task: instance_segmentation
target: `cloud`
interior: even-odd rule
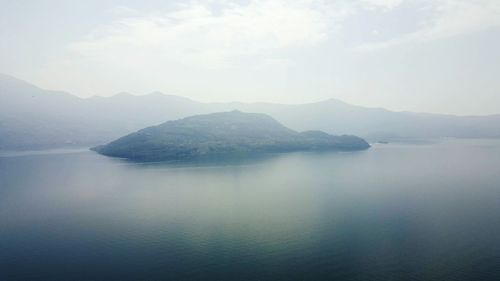
[[[425,0],[248,0],[244,1],[199,1],[182,2],[167,11],[148,12],[118,6],[114,18],[93,29],[87,36],[70,44],[66,52],[54,57],[39,69],[37,82],[47,88],[64,89],[82,96],[107,95],[124,90],[139,93],[156,90],[174,93],[185,91],[193,97],[197,95],[229,96],[235,91],[252,95],[274,94],[281,91],[285,94],[296,90],[293,86],[299,76],[314,82],[319,77],[333,85],[334,75],[347,77],[343,68],[352,68],[356,61],[364,58],[349,50],[374,50],[406,44],[415,44],[476,31],[499,25],[499,1]]]
[[[125,17],[95,30],[84,40],[71,44],[70,48],[72,52],[82,57],[99,60],[107,60],[111,57],[122,56],[132,59],[149,60],[159,62],[172,62],[209,68],[229,67],[243,57],[260,57],[267,61],[270,53],[285,49],[312,46],[325,40],[328,36],[331,25],[332,16],[322,9],[325,5],[315,1],[252,1],[245,6],[229,2],[218,7],[194,2],[179,6],[177,10],[165,13],[157,13],[139,17]]]
[[[385,9],[383,10],[391,10],[395,8],[400,5],[403,1],[404,0],[361,0],[362,5],[363,4],[366,4],[373,7]]]
[[[406,0],[405,2],[415,5],[419,5],[421,9],[427,12],[426,16],[423,16],[418,29],[412,32],[404,34],[388,40],[363,44],[354,49],[362,51],[381,49],[395,46],[406,43],[421,43],[443,38],[446,38],[478,31],[497,26],[500,26],[500,1],[494,0],[478,0],[474,1],[460,0]],[[379,1],[377,0],[368,0],[371,1]]]

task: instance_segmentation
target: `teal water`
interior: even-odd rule
[[[412,144],[377,144],[367,151],[342,153],[293,153],[243,161],[178,164],[153,163],[142,164],[104,157],[89,151],[39,154],[5,154],[0,157],[0,280],[347,280],[500,280],[500,140],[447,140],[434,143]]]

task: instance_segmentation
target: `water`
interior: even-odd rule
[[[379,144],[366,151],[346,153],[294,153],[244,161],[180,164],[140,164],[104,157],[88,151],[27,155],[5,155],[0,158],[0,280],[284,280],[500,280],[500,140],[449,140],[437,143],[411,144]]]

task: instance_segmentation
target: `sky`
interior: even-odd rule
[[[61,90],[81,97],[108,96],[123,92],[141,95],[155,91],[182,96],[205,102],[243,101],[248,102],[303,103],[335,98],[353,104],[395,110],[469,115],[500,114],[500,0],[300,0],[190,1],[88,0],[84,1],[52,0],[0,0],[0,72],[25,80],[46,89]]]

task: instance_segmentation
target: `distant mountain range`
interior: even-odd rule
[[[93,146],[109,142],[119,137],[142,128],[193,115],[235,110],[268,114],[284,125],[296,131],[320,130],[337,135],[356,135],[371,141],[387,141],[446,137],[469,138],[500,138],[500,115],[480,116],[461,116],[391,111],[383,109],[356,106],[332,99],[314,103],[295,105],[264,103],[203,103],[181,97],[156,93],[140,96],[122,93],[109,97],[95,97],[83,99],[63,92],[44,90],[28,83],[6,75],[0,75],[0,149],[9,150],[41,149],[74,146]]]
[[[368,143],[359,137],[346,135],[335,136],[319,131],[307,131],[299,133],[284,126],[268,115],[256,113],[247,113],[236,111],[197,115],[164,123],[156,126],[151,126],[120,138],[105,145],[96,147],[92,149],[104,155],[142,161],[209,159],[215,157],[241,157],[267,153],[278,153],[298,151],[319,151],[328,150],[349,151],[366,149],[370,147]]]

